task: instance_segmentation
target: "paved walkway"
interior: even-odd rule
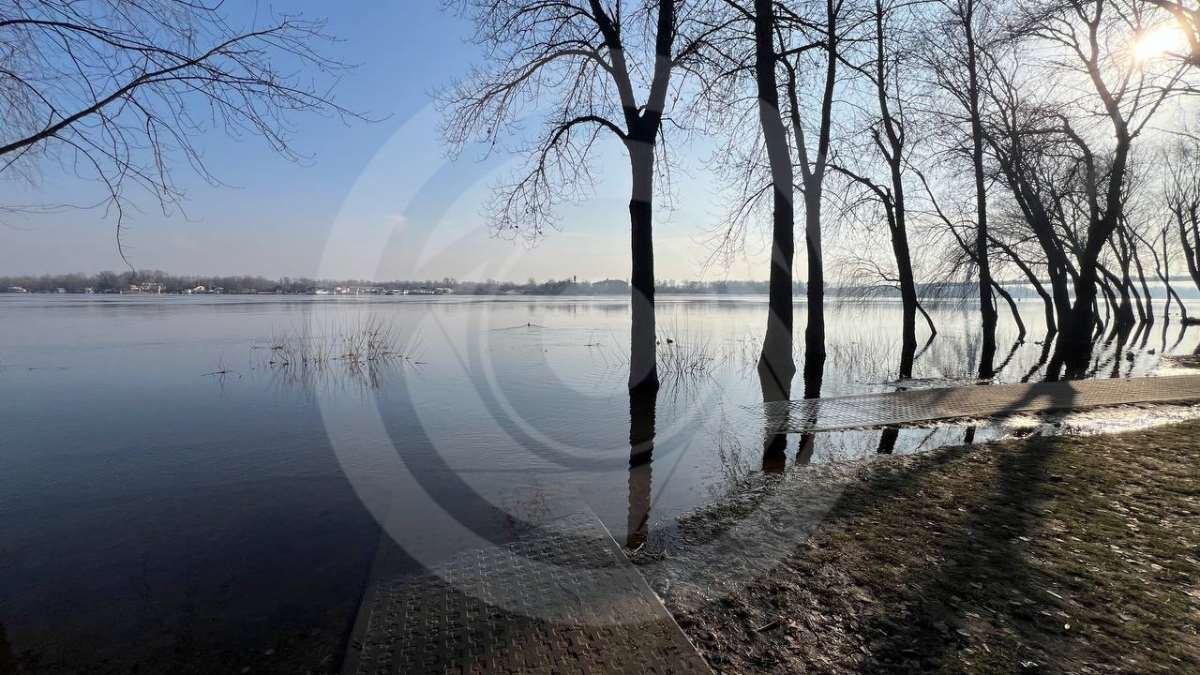
[[[917,390],[843,397],[784,401],[764,405],[767,423],[779,432],[799,433],[888,426],[953,419],[998,417],[1016,413],[1073,410],[1142,403],[1167,403],[1200,402],[1200,376],[1183,376],[1049,382],[1032,384],[986,385]]]
[[[508,544],[464,552],[425,575],[392,577],[374,573],[361,606],[342,674],[389,675],[397,673],[712,673],[640,574],[634,569],[597,517],[589,513],[575,513],[553,519],[533,533]],[[376,560],[377,571],[389,564]]]

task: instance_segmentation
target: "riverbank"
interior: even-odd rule
[[[948,449],[835,470],[801,467],[786,481],[745,486],[742,495],[684,521],[674,541],[649,546],[634,556],[681,625],[715,670],[726,672],[859,672],[863,671],[1020,672],[1200,671],[1200,421],[1143,431],[1092,437],[1044,437]],[[738,552],[750,563],[732,568]]]

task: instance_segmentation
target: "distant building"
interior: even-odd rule
[[[141,284],[131,284],[127,292],[131,294],[162,294],[164,290],[164,285],[156,282],[149,282]]]

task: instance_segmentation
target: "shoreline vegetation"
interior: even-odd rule
[[[1180,672],[1200,670],[1200,450],[1195,441],[1200,421],[1133,432],[1092,436],[1046,436],[885,458],[865,465],[801,468],[802,475],[771,485],[750,486],[744,499],[732,499],[682,520],[679,533],[670,542],[647,546],[632,556],[695,645],[717,672]],[[755,529],[755,524],[788,534],[782,544],[731,545],[733,528]],[[698,557],[714,545],[740,549],[736,556]]]

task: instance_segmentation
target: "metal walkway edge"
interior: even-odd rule
[[[343,675],[387,675],[411,673],[712,673],[657,597],[593,513],[570,513],[511,543],[463,552],[425,574],[400,576],[376,573],[389,565],[378,558],[359,612],[342,671]],[[401,554],[385,533],[381,558]]]
[[[1081,380],[1029,384],[983,385],[918,390],[818,399],[806,399],[766,403],[763,407],[767,425],[779,433],[803,433],[889,426],[967,418],[990,418],[1020,413],[1074,410],[1133,404],[1200,402],[1200,375],[1127,379]]]

